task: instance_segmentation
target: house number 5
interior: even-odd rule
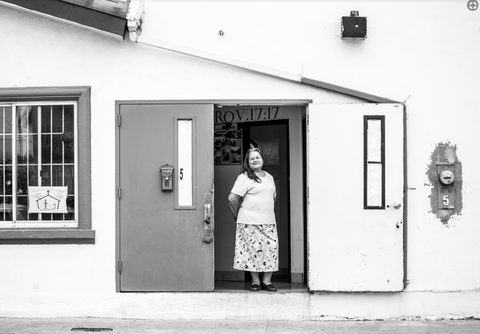
[[[443,198],[443,203],[446,207],[447,206],[450,204],[450,200],[449,195],[444,195]]]
[[[180,180],[183,180],[183,168],[180,168],[180,175],[179,173]]]

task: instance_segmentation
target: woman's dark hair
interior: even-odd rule
[[[252,179],[256,182],[261,183],[262,181],[261,180],[250,167],[249,164],[249,156],[251,152],[258,152],[262,158],[263,161],[263,155],[259,148],[251,148],[249,149],[248,149],[245,155],[242,171],[240,174],[245,173],[251,179]]]

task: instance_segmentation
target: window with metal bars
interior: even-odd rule
[[[76,126],[75,122],[77,105],[75,101],[64,101],[66,102],[14,103],[7,105],[0,105],[0,227],[77,227],[76,216],[76,184]],[[31,195],[32,189],[40,189],[49,195],[38,204]],[[59,199],[55,198],[52,192],[59,187],[66,190],[63,198]],[[58,210],[57,202],[63,201],[63,210]],[[34,210],[39,206],[43,210]]]
[[[95,232],[92,228],[91,194],[91,123],[90,86],[76,87],[46,87],[0,88],[0,244],[41,244],[61,243],[90,244],[95,242]]]

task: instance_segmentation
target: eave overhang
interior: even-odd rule
[[[118,0],[114,1],[108,0],[15,0],[1,0],[0,5],[4,5],[10,7],[48,17],[68,23],[80,26],[123,40],[127,30],[127,18],[129,6],[131,0]]]

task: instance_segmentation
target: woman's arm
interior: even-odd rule
[[[237,218],[238,212],[243,199],[242,197],[236,194],[232,193],[230,193],[228,197],[229,205],[230,210],[236,222]]]

